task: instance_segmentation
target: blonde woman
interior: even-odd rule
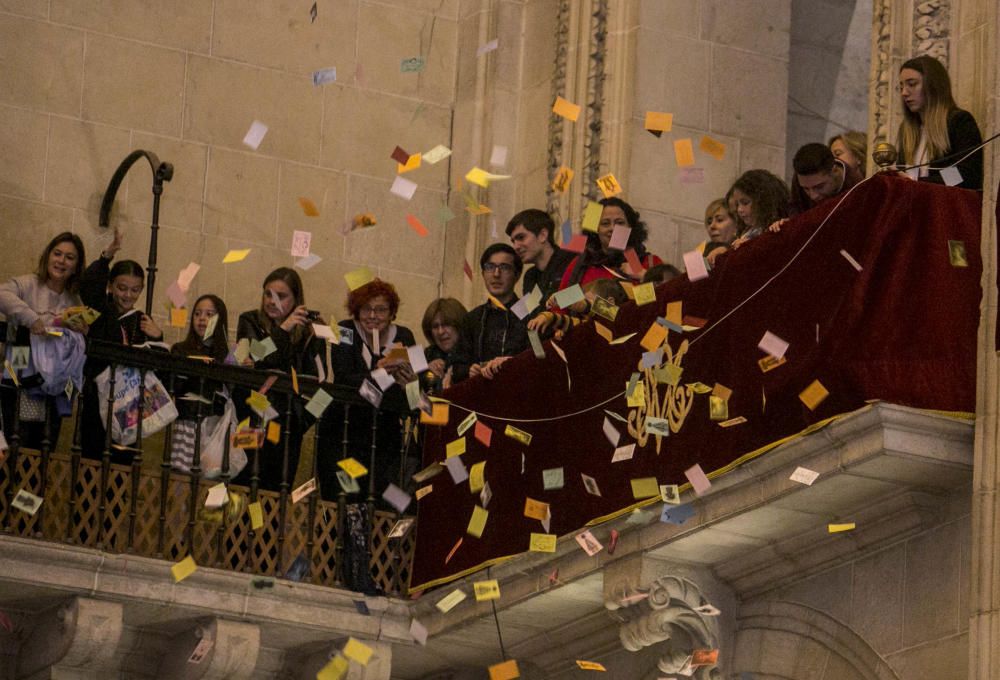
[[[981,133],[973,116],[967,111],[958,108],[953,98],[948,73],[942,64],[934,58],[924,55],[905,61],[901,68],[899,89],[903,105],[903,117],[897,137],[898,165],[918,165],[909,176],[920,180],[938,183],[946,183],[939,169],[954,165],[961,175],[961,181],[954,185],[981,191],[983,178],[983,149],[972,151],[982,143]]]

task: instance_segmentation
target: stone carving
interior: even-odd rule
[[[560,0],[558,9],[555,45],[555,58],[552,85],[552,99],[565,94],[566,83],[570,12],[571,11],[570,0]],[[548,173],[550,181],[554,179],[562,163],[563,153],[563,119],[551,112],[549,122]],[[550,184],[546,191],[547,212],[554,216],[559,215],[560,194],[554,190]]]
[[[914,3],[913,16],[913,53],[919,55],[925,54],[940,60],[947,69],[949,58],[950,18],[950,0],[927,0]]]
[[[601,175],[601,142],[603,122],[604,84],[606,78],[605,65],[607,54],[608,12],[608,0],[591,0],[591,29],[592,43],[590,47],[587,78],[588,91],[587,106],[587,124],[585,128],[584,163],[583,185],[585,189],[584,204],[596,196],[596,181]]]
[[[871,104],[872,108],[871,127],[869,134],[869,142],[888,139],[890,108],[892,100],[891,47],[891,0],[875,0],[873,7],[873,44]]]
[[[722,675],[714,663],[691,668],[692,657],[697,650],[716,650],[718,646],[718,628],[715,617],[710,614],[713,609],[696,584],[684,578],[673,576],[658,577],[648,588],[635,588],[626,581],[616,583],[610,590],[611,595],[605,602],[605,608],[617,615],[622,622],[619,629],[619,637],[626,650],[634,652],[655,645],[662,654],[656,666],[662,673],[678,673],[690,675],[697,680],[721,680]]]

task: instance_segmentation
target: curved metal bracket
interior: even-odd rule
[[[147,281],[145,314],[151,314],[156,269],[159,208],[159,200],[163,190],[163,183],[171,181],[173,176],[173,164],[161,162],[155,153],[143,150],[134,150],[122,161],[111,178],[102,200],[99,217],[99,225],[107,228],[110,224],[110,213],[118,190],[125,176],[133,164],[141,158],[146,158],[150,165],[153,175],[152,193],[153,197],[153,211],[151,225],[151,234],[147,270],[148,274]]]

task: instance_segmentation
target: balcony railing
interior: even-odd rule
[[[220,478],[205,480],[200,465],[200,448],[197,444],[191,474],[171,470],[171,424],[164,432],[162,450],[153,454],[145,449],[140,430],[131,465],[112,464],[110,445],[100,461],[82,458],[79,443],[81,403],[78,399],[71,451],[56,451],[56,443],[44,440],[38,452],[20,447],[17,418],[5,428],[10,448],[0,468],[0,527],[5,533],[78,545],[113,553],[125,553],[177,561],[190,554],[199,565],[336,587],[343,585],[345,520],[348,497],[341,489],[336,502],[321,501],[318,489],[300,502],[292,504],[290,490],[296,470],[288,470],[288,449],[284,447],[284,475],[278,492],[259,489],[257,450],[247,450],[248,465],[253,471],[250,487],[228,486],[234,496],[221,512],[204,513],[209,488],[230,479],[228,436]],[[310,476],[316,477],[319,455],[348,456],[347,421],[352,412],[374,408],[352,389],[298,376],[296,397],[290,375],[233,366],[212,365],[167,353],[94,341],[88,344],[88,356],[110,363],[112,376],[117,366],[136,367],[143,375],[152,369],[172,396],[186,379],[257,390],[270,376],[276,378],[267,395],[279,411],[283,433],[291,421],[291,399],[307,399],[321,387],[343,408],[345,440],[338,442],[321,442],[319,420],[311,430],[314,452]],[[407,586],[415,539],[414,527],[400,538],[389,539],[390,530],[402,515],[375,508],[374,480],[369,482],[364,503],[371,521],[369,548],[370,573],[377,589],[389,594],[401,594]],[[44,499],[33,515],[11,504],[21,489]],[[246,507],[259,501],[264,525],[254,529]],[[22,389],[5,380],[3,388],[14,390],[19,404]],[[160,461],[158,470],[144,463],[152,454]],[[370,469],[374,469],[375,443],[367,442],[371,447]],[[210,415],[198,407],[198,418]]]

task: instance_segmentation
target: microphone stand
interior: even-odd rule
[[[163,191],[163,182],[170,182],[173,176],[173,164],[160,161],[154,152],[141,150],[135,150],[124,159],[114,173],[104,194],[100,210],[99,225],[107,228],[110,223],[110,214],[116,194],[123,179],[133,164],[140,158],[146,158],[150,165],[153,175],[153,183],[152,187],[153,203],[150,242],[148,260],[145,314],[151,315],[156,272],[160,198]]]

